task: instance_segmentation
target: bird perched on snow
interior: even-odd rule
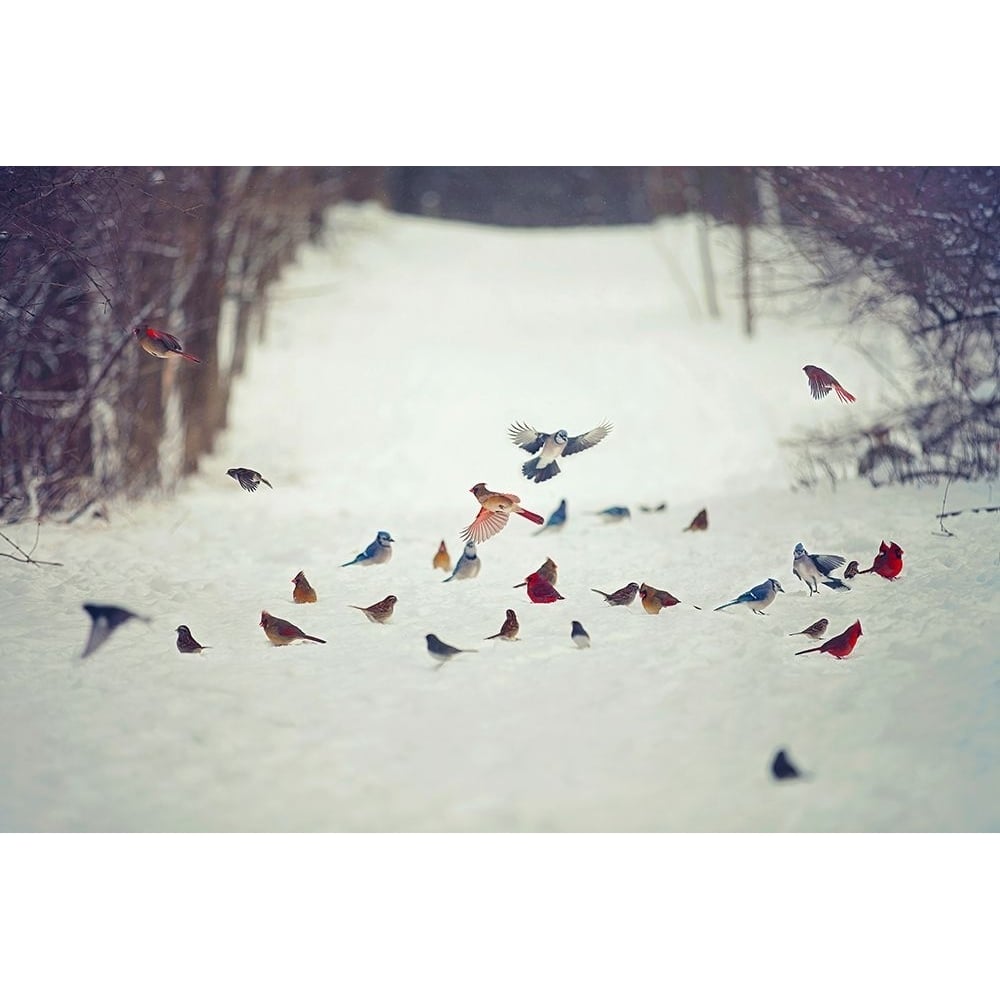
[[[560,429],[552,434],[541,432],[530,426],[519,422],[512,425],[508,432],[514,444],[536,456],[522,466],[522,475],[536,483],[542,483],[558,474],[561,470],[556,460],[563,456],[570,456],[594,446],[604,439],[612,429],[612,424],[605,422],[581,435],[570,437],[565,429]]]
[[[260,625],[263,629],[267,638],[273,645],[280,646],[289,644],[300,639],[324,644],[326,640],[306,634],[297,626],[286,620],[271,615],[266,611],[261,611]]]
[[[571,626],[571,638],[578,648],[589,648],[591,644],[589,635],[579,621],[573,620]]]
[[[499,632],[490,636],[484,638],[489,639],[494,639],[499,638],[503,640],[512,641],[516,640],[519,632],[519,623],[514,609],[507,609],[505,620],[501,627]]]
[[[456,564],[453,572],[441,582],[448,582],[454,579],[462,580],[476,578],[481,568],[481,561],[478,556],[475,542],[470,541],[465,544],[463,552]]]
[[[831,571],[844,564],[844,557],[832,555],[809,554],[801,543],[797,543],[794,549],[792,571],[794,575],[807,585],[810,597],[817,592],[820,583],[832,589],[850,589],[844,582],[829,575]]]
[[[771,773],[776,780],[785,780],[798,778],[801,776],[800,772],[788,757],[784,749],[779,749],[772,761],[771,766]]]
[[[682,531],[703,531],[708,529],[708,520],[707,509],[703,508],[695,516],[687,527]]]
[[[641,512],[648,513],[662,512],[666,511],[668,506],[666,502],[664,501],[655,506],[641,505],[640,503],[639,508]]]
[[[226,474],[236,480],[243,489],[251,492],[255,492],[261,482],[273,489],[272,485],[258,472],[247,468],[234,468],[227,470]]]
[[[546,581],[554,586],[556,584],[558,575],[558,567],[550,557],[547,557],[535,572],[539,576]],[[527,586],[527,579],[518,584],[514,585],[514,589]]]
[[[874,572],[886,579],[891,580],[898,576],[903,567],[902,557],[904,553],[898,544],[894,542],[887,543],[883,540],[880,544],[879,552],[874,559],[872,566],[865,570],[858,570],[859,575]]]
[[[594,513],[602,517],[605,523],[616,523],[630,518],[630,511],[628,507],[622,506],[613,506]]]
[[[505,527],[511,513],[515,513],[539,525],[544,524],[544,519],[539,515],[520,507],[520,498],[512,494],[497,493],[488,489],[484,483],[477,483],[470,490],[479,502],[481,506],[480,512],[472,523],[461,532],[464,539],[481,543],[493,536]]]
[[[631,604],[634,600],[640,586],[634,582],[630,582],[621,588],[609,594],[595,588],[591,588],[593,592],[600,594],[608,605],[615,606],[623,606]]]
[[[829,639],[820,646],[805,650],[799,651],[794,655],[801,655],[814,652],[828,653],[838,659],[846,658],[853,650],[859,637],[863,634],[860,621],[856,620],[849,628],[842,633]]]
[[[433,568],[449,572],[451,568],[451,560],[444,540],[442,540],[436,553],[433,560]]]
[[[675,606],[680,603],[678,599],[665,590],[659,590],[648,585],[644,582],[640,586],[638,591],[644,611],[649,614],[659,614],[662,608]]]
[[[393,612],[398,599],[395,595],[389,595],[382,600],[368,607],[363,607],[351,605],[349,607],[362,611],[370,622],[383,624],[387,623]]]
[[[536,572],[531,574],[526,578],[527,592],[532,603],[553,603],[558,600],[565,599],[556,590],[553,585],[540,574]]]
[[[748,607],[754,614],[763,614],[763,609],[770,605],[775,599],[777,592],[784,592],[779,582],[773,578],[769,579],[747,591],[734,600],[714,609],[717,611],[738,604]]]
[[[173,356],[178,356],[193,363],[200,363],[200,359],[192,354],[184,352],[179,341],[173,335],[148,327],[135,326],[132,331],[143,350],[152,355],[161,359]]]
[[[91,629],[84,649],[81,655],[81,659],[89,656],[107,640],[115,629],[132,618],[148,623],[152,620],[118,606],[84,603],[83,608],[91,618]]]
[[[367,546],[365,550],[358,555],[352,560],[341,565],[341,568],[357,564],[367,566],[383,564],[389,561],[392,555],[391,544],[394,540],[387,531],[379,531],[374,541]]]
[[[834,377],[821,368],[811,365],[806,365],[802,369],[807,376],[811,394],[814,399],[819,399],[824,397],[833,389],[841,400],[846,403],[857,401],[856,397],[846,391]]]
[[[821,618],[815,622],[799,632],[789,634],[789,636],[805,635],[813,639],[819,639],[824,635],[829,623],[827,618]]]
[[[176,642],[177,648],[181,653],[200,653],[203,649],[210,648],[202,645],[194,638],[188,626],[182,624],[176,628],[177,638]]]
[[[567,507],[567,501],[563,499],[555,511],[551,514],[542,527],[532,534],[537,535],[547,530],[560,531],[564,526],[566,521]]]
[[[852,560],[847,565],[843,574],[846,579],[851,579],[859,573],[859,565],[857,560]]]
[[[293,601],[298,604],[309,603],[315,603],[317,600],[316,592],[310,584],[305,576],[304,572],[299,571],[291,581],[294,585],[293,592]]]
[[[428,634],[425,636],[428,653],[441,664],[460,653],[476,653],[476,650],[465,650],[457,648],[443,642],[435,634]]]

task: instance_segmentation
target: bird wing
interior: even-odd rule
[[[606,422],[581,435],[569,438],[563,451],[563,455],[571,455],[589,448],[595,445],[605,438],[612,429],[612,425]]]
[[[490,511],[483,507],[475,519],[462,533],[462,538],[480,543],[484,542],[503,529],[509,519],[509,513],[505,511]]]
[[[802,578],[798,571],[793,564],[793,568],[792,569],[793,575],[801,581],[803,579]]]
[[[513,443],[530,453],[534,454],[542,447],[545,441],[550,435],[538,431],[528,425],[517,422],[507,430]]]
[[[832,386],[832,379],[826,372],[811,365],[807,373],[811,394],[813,398],[818,399],[825,397],[829,392]]]
[[[811,554],[811,558],[819,571],[824,574],[828,574],[833,570],[844,564],[846,558],[835,555],[825,554]]]
[[[148,328],[148,333],[153,339],[162,343],[164,347],[171,351],[182,351],[181,345],[177,338],[168,333],[150,328]]]
[[[112,628],[105,616],[99,616],[92,619],[92,627],[85,648],[81,654],[81,658],[85,658],[92,653],[104,643],[110,635]]]

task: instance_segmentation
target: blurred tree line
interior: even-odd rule
[[[251,343],[262,334],[268,290],[301,243],[321,236],[324,209],[342,199],[364,200],[378,193],[382,174],[369,168],[237,167],[0,167],[0,520],[14,520],[60,511],[73,518],[99,499],[113,494],[140,495],[195,469],[224,426],[232,381],[242,371]],[[128,331],[141,324],[169,331],[202,360],[178,375],[176,360],[157,361],[140,350]]]

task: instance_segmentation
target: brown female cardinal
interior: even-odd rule
[[[644,610],[649,614],[659,614],[662,608],[675,606],[680,603],[678,599],[665,590],[659,590],[648,585],[644,582],[640,586],[638,591]]]
[[[816,366],[806,365],[802,369],[807,376],[812,397],[818,399],[825,397],[833,389],[841,400],[846,403],[857,401],[856,397],[849,393],[834,377],[824,370]]]
[[[464,539],[481,543],[494,535],[504,528],[511,513],[515,513],[539,525],[544,524],[544,518],[536,513],[527,510],[520,506],[520,498],[512,494],[499,493],[489,490],[484,483],[477,483],[470,490],[481,505],[481,510],[473,522],[460,533]]]
[[[874,572],[886,579],[891,580],[898,576],[903,567],[902,557],[904,552],[898,544],[894,542],[887,543],[883,540],[880,544],[879,554],[874,558],[872,566],[865,570],[859,570],[859,575]]]
[[[539,576],[554,586],[557,582],[558,572],[558,567],[550,557],[547,557],[535,572]],[[514,586],[515,589],[526,586],[526,580]]]
[[[184,352],[180,343],[173,335],[148,327],[135,326],[132,331],[144,351],[158,358],[165,358],[175,355],[194,363],[200,363],[200,359],[194,355]]]
[[[846,631],[829,639],[820,646],[805,650],[799,651],[794,655],[801,655],[805,653],[817,652],[828,653],[838,659],[846,658],[853,650],[859,637],[863,634],[860,621],[856,620]]]
[[[260,625],[264,630],[265,634],[272,644],[279,646],[289,644],[299,639],[322,643],[326,643],[324,639],[308,635],[289,621],[271,615],[266,611],[261,611]]]
[[[299,571],[291,581],[294,585],[293,592],[293,601],[298,604],[307,603],[315,603],[317,600],[317,595],[315,590],[311,585],[302,571]]]
[[[442,540],[436,553],[433,560],[433,568],[442,570],[449,573],[451,569],[451,560],[444,540]]]

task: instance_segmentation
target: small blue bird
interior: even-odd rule
[[[466,545],[451,575],[441,582],[448,582],[454,579],[464,580],[473,578],[477,576],[481,567],[481,561],[478,557],[476,543],[470,540]]]
[[[392,555],[391,544],[394,540],[387,531],[379,531],[374,541],[362,552],[352,560],[341,565],[343,567],[358,564],[366,566],[378,565],[388,562]]]
[[[792,573],[807,585],[810,596],[818,592],[818,584],[822,583],[832,589],[852,589],[840,580],[829,575],[831,571],[844,564],[846,558],[835,555],[809,554],[801,543],[794,547]]]
[[[476,650],[465,650],[454,647],[440,640],[435,634],[432,633],[425,636],[427,651],[440,665],[459,653],[474,653],[479,652]]]
[[[544,525],[532,534],[537,535],[549,529],[558,531],[564,527],[566,521],[567,505],[566,499],[563,499],[555,511],[549,517]]]
[[[579,621],[573,620],[571,624],[571,638],[578,648],[589,648],[591,644],[589,635]]]
[[[747,606],[756,614],[763,614],[763,609],[770,605],[774,601],[777,592],[784,592],[779,582],[773,578],[769,579],[744,593],[734,600],[714,609],[717,611],[733,605],[740,604]]]
[[[622,506],[613,506],[594,513],[603,518],[605,523],[616,523],[630,518],[630,511],[628,507]]]

